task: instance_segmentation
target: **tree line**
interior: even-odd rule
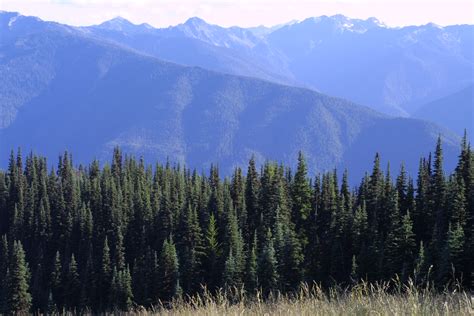
[[[350,188],[347,170],[339,180],[336,170],[309,178],[304,156],[300,152],[296,171],[271,161],[258,168],[252,158],[246,171],[236,167],[231,177],[220,178],[218,166],[212,166],[208,175],[181,166],[169,164],[152,166],[131,156],[123,156],[119,148],[115,148],[111,163],[101,167],[98,161],[74,167],[71,154],[60,155],[57,168],[48,168],[46,159],[32,154],[23,157],[20,150],[11,153],[8,169],[0,172],[0,313],[72,311],[126,311],[136,305],[150,307],[202,291],[204,286],[212,292],[222,288],[241,288],[250,294],[260,291],[264,294],[295,291],[302,282],[315,282],[327,287],[337,284],[350,285],[362,279],[371,282],[396,278],[404,282],[410,279],[420,285],[431,282],[440,288],[454,278],[467,288],[474,288],[474,244],[474,156],[466,136],[462,140],[457,168],[448,176],[443,169],[443,156],[440,138],[433,155],[420,159],[417,179],[409,176],[402,165],[394,178],[388,165],[383,172],[378,153],[371,172],[365,175],[358,186]]]

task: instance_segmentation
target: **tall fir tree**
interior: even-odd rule
[[[429,201],[434,217],[434,226],[430,250],[431,260],[434,264],[435,270],[441,270],[437,273],[442,275],[443,256],[443,252],[446,246],[446,240],[448,228],[448,218],[446,206],[446,185],[445,176],[443,168],[443,155],[441,137],[438,137],[435,152],[435,159],[433,165],[433,172],[431,178]]]
[[[110,301],[114,311],[115,310],[126,312],[130,310],[132,306],[133,295],[132,291],[131,282],[131,275],[128,266],[122,270],[118,271],[114,268],[110,292]]]
[[[53,267],[50,277],[51,296],[57,308],[61,310],[64,302],[63,287],[63,272],[60,254],[59,251],[57,251],[54,258]]]
[[[439,269],[437,271],[437,276],[439,284],[446,284],[448,281],[457,282],[461,281],[463,270],[463,262],[465,235],[462,227],[458,222],[455,226],[449,225],[445,247],[443,250],[443,255],[440,259],[441,261]]]
[[[9,268],[6,279],[7,283],[7,298],[8,312],[12,314],[27,314],[31,308],[32,298],[29,290],[30,272],[27,264],[25,260],[25,254],[21,242],[15,240],[13,243],[11,256],[9,264]]]
[[[308,180],[307,169],[305,158],[302,152],[299,152],[297,169],[293,180],[292,189],[293,210],[292,213],[293,220],[296,226],[296,231],[300,239],[304,248],[308,243],[307,236],[307,221],[310,215],[311,209],[311,188]]]
[[[247,259],[245,285],[247,291],[252,294],[256,292],[258,288],[258,268],[257,241],[257,237],[255,233],[254,236],[249,255],[248,254]]]
[[[76,260],[73,254],[70,259],[68,268],[66,273],[64,290],[65,305],[68,310],[78,311],[80,306],[81,292],[81,283]]]
[[[245,192],[245,202],[247,210],[247,222],[243,229],[244,238],[248,244],[251,244],[254,233],[257,229],[257,224],[260,219],[259,196],[260,186],[260,182],[259,175],[256,169],[255,157],[252,157],[249,162],[246,181]]]
[[[278,265],[275,252],[272,234],[269,228],[266,235],[264,240],[264,244],[261,252],[258,264],[258,274],[259,286],[263,292],[263,294],[267,296],[278,289],[279,277],[277,269]]]
[[[0,282],[0,314],[6,314],[8,311],[8,303],[7,299],[8,295],[8,288],[7,277],[9,269],[9,254],[8,243],[6,235],[2,235],[0,241],[0,280],[3,282]]]
[[[175,245],[171,239],[165,240],[161,251],[159,263],[160,271],[160,276],[161,292],[160,298],[166,302],[171,300],[176,297],[180,294],[179,275],[179,265]]]
[[[207,284],[208,289],[212,291],[216,290],[221,282],[220,281],[220,277],[222,269],[220,264],[221,258],[221,246],[218,240],[218,235],[217,226],[215,218],[213,214],[211,214],[207,230],[205,236],[205,258],[203,261],[202,271]]]

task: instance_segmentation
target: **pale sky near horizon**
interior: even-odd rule
[[[0,0],[0,10],[21,12],[21,14],[37,16],[45,20],[75,25],[86,25],[97,24],[117,16],[121,16],[135,23],[148,23],[156,27],[164,27],[181,23],[190,17],[197,16],[211,23],[223,26],[231,26],[236,25],[244,27],[263,25],[270,26],[294,20],[302,20],[308,17],[327,15],[342,14],[352,18],[362,18],[375,17],[389,26],[419,25],[431,22],[441,25],[462,24],[474,24],[474,0],[237,0],[83,0]]]

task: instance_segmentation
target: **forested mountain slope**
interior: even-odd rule
[[[434,122],[451,130],[456,132],[461,136],[466,128],[471,133],[474,129],[474,85],[471,85],[461,90],[439,99],[424,105],[417,110],[413,115],[414,117],[423,119]]]
[[[414,158],[427,152],[436,137],[441,133],[445,142],[447,165],[452,168],[457,140],[455,136],[429,123],[413,120],[391,118],[344,100],[323,95],[313,91],[276,84],[261,80],[218,73],[198,68],[186,67],[145,56],[109,43],[90,38],[71,28],[26,17],[22,17],[7,27],[3,21],[0,66],[1,152],[4,158],[11,148],[21,147],[26,151],[33,150],[53,159],[65,149],[69,149],[80,163],[94,157],[102,159],[108,156],[114,146],[120,145],[124,151],[163,161],[168,158],[198,168],[208,168],[211,163],[219,163],[224,173],[230,172],[232,167],[243,164],[254,154],[259,163],[271,159],[287,163],[294,163],[294,158],[299,149],[306,153],[314,172],[345,166],[350,163],[355,177],[361,177],[375,151],[379,151],[384,159],[389,160],[396,166],[406,160],[408,170],[413,171],[418,167]]]

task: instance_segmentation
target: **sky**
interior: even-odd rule
[[[231,26],[236,25],[244,27],[263,25],[270,26],[294,20],[302,20],[306,18],[316,16],[341,14],[354,18],[362,18],[375,17],[389,26],[400,26],[425,24],[431,22],[441,25],[464,24],[474,24],[474,0],[0,0],[0,10],[19,12],[24,15],[33,15],[49,21],[55,21],[72,25],[87,25],[98,24],[104,21],[119,16],[123,17],[135,23],[148,23],[156,27],[164,27],[181,23],[192,17],[197,16],[211,23],[223,26]]]

